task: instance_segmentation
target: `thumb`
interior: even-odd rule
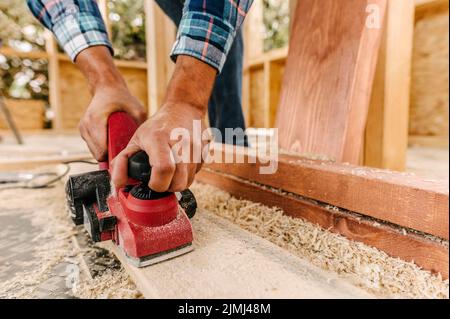
[[[121,188],[125,186],[128,180],[128,159],[134,154],[141,150],[140,148],[132,139],[125,149],[120,152],[113,160],[111,164],[112,174],[111,178],[114,185],[117,189]]]

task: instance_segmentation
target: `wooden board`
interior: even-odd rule
[[[20,130],[30,130],[43,129],[44,125],[44,120],[45,106],[46,102],[42,100],[9,99],[5,99],[4,101],[7,107],[10,112],[13,119]],[[7,129],[8,126],[4,117],[3,114],[0,114],[0,129]]]
[[[71,61],[66,58],[59,56],[59,83],[61,99],[60,106],[60,119],[61,123],[59,128],[68,129],[77,128],[80,119],[89,103],[91,98],[86,81],[81,73]],[[147,106],[147,69],[142,67],[140,63],[124,62],[119,62],[117,65],[130,90],[144,106]]]
[[[449,191],[447,182],[428,180],[414,176],[382,170],[308,159],[297,156],[280,154],[278,160],[273,160],[273,165],[278,168],[274,174],[260,174],[260,168],[269,165],[262,162],[266,158],[255,158],[251,155],[246,154],[247,149],[227,147],[220,151],[216,149],[217,155],[223,159],[227,156],[235,157],[237,152],[244,157],[244,163],[240,164],[213,163],[205,165],[207,168],[280,189],[343,208],[348,210],[437,236],[449,240]]]
[[[359,164],[362,143],[374,74],[382,31],[382,24],[387,0],[349,0],[345,1],[323,0],[298,1],[294,19],[289,51],[278,113],[277,124],[279,131],[281,147],[292,151],[329,155],[339,161]],[[366,27],[369,18],[368,5],[377,5],[379,10],[377,12],[379,25],[375,27]]]
[[[414,262],[422,268],[436,273],[440,273],[444,278],[448,278],[449,262],[449,253],[448,246],[415,234],[403,232],[387,224],[383,225],[372,220],[353,214],[335,210],[319,204],[298,197],[291,194],[281,194],[275,191],[255,185],[240,179],[228,176],[224,174],[203,169],[197,174],[196,181],[215,186],[229,193],[237,198],[258,202],[270,207],[280,207],[287,215],[298,218],[302,218],[320,226],[332,232],[340,234],[352,240],[359,241],[384,251],[391,256],[400,258],[410,262]]]
[[[387,15],[385,23],[385,29],[377,67],[370,105],[365,138],[364,165],[374,167],[403,171],[406,166],[406,155],[408,143],[408,128],[410,97],[410,86],[412,55],[414,23],[414,0],[393,0],[388,2]]]
[[[448,139],[449,133],[449,6],[448,1],[434,1],[435,5],[430,7],[416,15],[416,19],[414,35],[413,59],[411,79],[411,113],[409,125],[410,134],[417,136],[438,136]]]
[[[320,269],[269,242],[251,234],[224,220],[205,211],[199,211],[193,220],[194,236],[194,251],[174,259],[148,267],[139,269],[128,264],[121,250],[115,245],[110,242],[103,243],[106,247],[114,252],[146,298],[369,298],[373,296],[331,273]]]

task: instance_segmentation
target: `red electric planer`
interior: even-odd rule
[[[184,254],[192,250],[193,233],[189,219],[194,216],[197,206],[195,198],[189,190],[178,193],[160,193],[152,191],[147,185],[151,175],[151,169],[147,154],[142,151],[130,157],[128,165],[128,173],[129,179],[126,187],[119,189],[115,195],[111,195],[110,178],[110,163],[126,146],[137,128],[136,124],[130,116],[123,112],[119,112],[111,115],[108,120],[108,162],[100,163],[98,171],[70,176],[66,186],[66,196],[71,217],[75,224],[79,225],[83,224],[94,242],[111,240],[123,249],[130,263],[138,267],[143,267]]]

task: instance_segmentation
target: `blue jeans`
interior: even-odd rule
[[[216,136],[216,142],[244,146],[248,146],[247,138],[245,134],[236,134],[236,136],[226,136],[225,131],[226,128],[245,130],[245,123],[242,108],[242,80],[243,58],[243,44],[242,31],[238,30],[235,39],[221,73],[217,76],[208,107],[208,113],[210,126],[216,128],[220,131],[222,136]],[[160,7],[171,20],[178,26],[181,20],[184,0],[155,0]]]

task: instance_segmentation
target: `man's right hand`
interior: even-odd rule
[[[99,161],[105,161],[107,153],[107,124],[108,118],[113,112],[123,111],[132,116],[138,125],[144,122],[147,117],[145,109],[141,104],[130,92],[125,82],[113,62],[111,55],[106,47],[102,46],[95,46],[82,51],[77,57],[75,63],[88,80],[89,87],[93,97],[82,118],[79,124],[79,129],[82,137],[86,142],[95,159]]]

